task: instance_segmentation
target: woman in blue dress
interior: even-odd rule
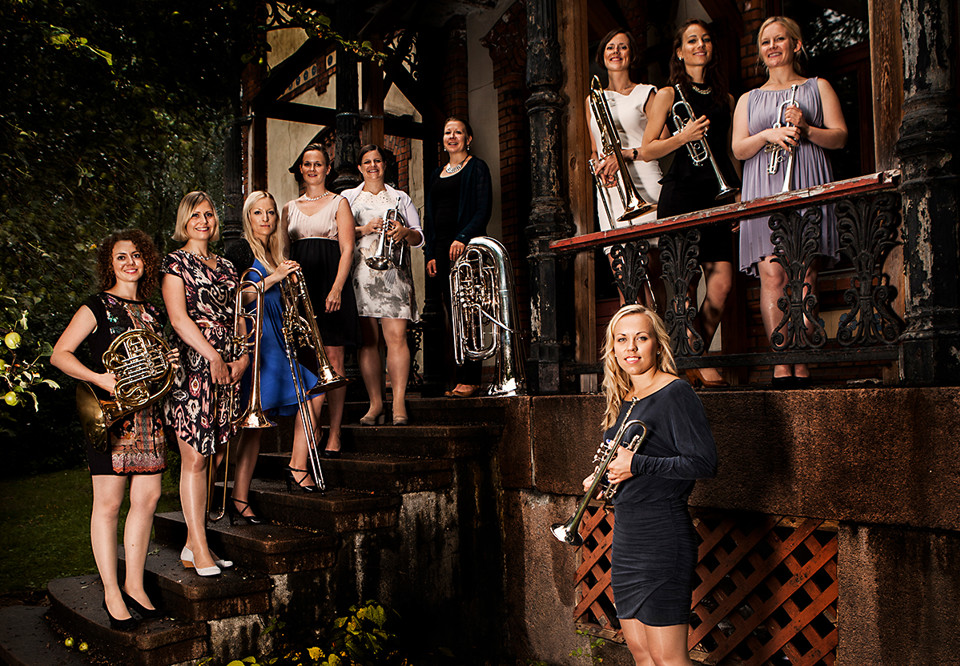
[[[254,191],[247,197],[242,213],[244,236],[254,256],[253,268],[263,275],[263,306],[259,355],[261,409],[273,415],[292,415],[298,411],[297,394],[285,349],[283,331],[283,304],[279,283],[300,267],[297,262],[283,258],[281,240],[278,230],[278,212],[274,197],[266,191]],[[250,506],[248,492],[260,449],[261,429],[249,428],[243,431],[240,441],[231,499],[233,504],[228,507],[232,522],[237,515],[249,524],[258,524],[260,520]],[[297,486],[306,492],[314,492],[317,488],[306,466],[306,436],[302,420],[298,416],[294,430],[293,457],[300,464],[291,463],[287,470],[288,489]],[[307,390],[316,383],[317,377],[301,366],[300,371]],[[251,379],[252,368],[244,377],[244,394],[248,395]],[[254,273],[249,273],[246,278],[257,283],[260,278]],[[314,424],[320,407],[311,405]]]
[[[687,651],[688,621],[691,607],[693,574],[697,559],[697,539],[686,505],[696,479],[715,476],[717,459],[716,446],[700,400],[690,385],[677,377],[668,333],[656,313],[639,304],[622,306],[608,324],[604,347],[604,390],[607,406],[602,423],[605,439],[612,439],[625,419],[641,419],[648,429],[645,440],[636,453],[622,447],[607,469],[609,481],[620,484],[613,501],[615,518],[612,547],[612,590],[623,634],[637,665],[692,665]],[[638,425],[628,427],[621,442],[629,442],[637,433]],[[584,480],[584,490],[590,487],[593,475]]]
[[[764,85],[741,96],[734,113],[732,143],[735,156],[744,161],[743,202],[779,193],[784,182],[788,151],[796,151],[789,189],[801,189],[833,181],[832,167],[825,150],[842,148],[846,144],[847,130],[837,93],[825,79],[804,77],[798,59],[803,52],[800,29],[796,22],[786,17],[776,16],[766,19],[758,33],[758,58],[769,74]],[[783,316],[776,302],[782,296],[787,277],[784,267],[775,261],[768,216],[742,220],[740,227],[740,270],[760,278],[760,298],[761,316],[769,339]],[[839,257],[839,239],[833,207],[823,207],[819,253],[821,261],[831,262]],[[810,383],[807,366],[781,364],[774,367],[773,385],[784,388],[803,387]],[[767,172],[770,155],[768,145],[782,149],[784,158],[774,175]],[[796,105],[786,106],[780,119],[780,104],[791,100],[791,87],[797,84]],[[817,270],[815,265],[804,278],[810,289],[815,289]],[[779,120],[782,127],[772,127]]]

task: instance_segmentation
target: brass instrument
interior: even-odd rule
[[[348,380],[337,373],[328,359],[316,321],[311,301],[306,290],[302,269],[297,269],[280,283],[281,293],[284,307],[282,328],[285,349],[297,395],[299,413],[307,440],[308,458],[310,462],[314,479],[321,491],[326,489],[321,469],[315,423],[309,400],[311,396],[338,388],[346,384]],[[298,349],[310,348],[316,357],[318,382],[309,389],[305,386],[298,357]]]
[[[225,361],[234,362],[252,349],[250,394],[244,413],[236,417],[236,386],[232,384],[217,386],[225,386],[228,392],[227,409],[232,430],[251,428],[261,429],[277,426],[265,414],[261,405],[260,376],[260,342],[262,330],[263,306],[263,276],[256,268],[248,268],[241,276],[240,283],[236,291],[233,329]],[[224,471],[222,500],[216,508],[216,513],[212,515],[217,467],[211,460],[208,468],[207,515],[213,522],[224,518],[228,499],[229,452],[232,441],[227,443],[221,463]],[[248,313],[243,306],[244,293],[254,292],[254,309]],[[243,324],[246,320],[251,322],[253,330],[243,335]],[[247,278],[252,272],[260,277],[259,282]],[[219,403],[219,395],[214,405]]]
[[[92,447],[99,451],[107,451],[109,447],[107,432],[116,421],[161,399],[171,388],[174,374],[173,367],[167,357],[170,350],[163,338],[146,329],[131,329],[116,337],[101,358],[106,371],[114,373],[116,377],[114,399],[101,400],[88,382],[78,382],[76,396],[78,413],[84,435]]]
[[[375,254],[365,259],[366,265],[375,270],[385,270],[393,266],[401,268],[404,262],[406,254],[406,243],[401,240],[395,240],[387,234],[396,226],[406,227],[405,220],[401,212],[401,198],[398,197],[396,207],[387,211],[384,215],[380,230]]]
[[[777,119],[771,127],[777,129],[785,126],[790,127],[795,127],[784,120],[784,113],[789,106],[797,106],[796,98],[799,85],[794,83],[791,87],[791,97],[778,105]],[[764,149],[769,155],[767,173],[771,175],[776,174],[783,159],[784,148],[777,144],[768,144]],[[795,155],[799,145],[785,152],[789,154],[784,170],[784,181],[780,193],[786,193],[792,189],[792,178],[794,167]]]
[[[618,168],[615,186],[624,209],[623,214],[615,220],[619,222],[626,221],[642,215],[654,209],[655,205],[644,201],[635,187],[622,154],[622,145],[607,101],[598,77],[594,76],[590,85],[589,105],[599,128],[601,143],[599,150],[602,159],[612,154],[616,157]],[[591,171],[594,175],[595,184],[606,211],[612,229],[617,226],[611,213],[607,191],[596,172],[595,166],[591,164]]]
[[[719,169],[705,135],[703,138],[689,142],[685,144],[694,166],[701,166],[707,163],[711,166],[720,189],[719,193],[715,197],[716,201],[739,192],[738,188],[733,188],[728,185]],[[676,83],[675,88],[677,99],[672,106],[671,115],[675,128],[673,135],[679,134],[688,123],[696,119],[695,112],[684,96],[680,85]]]
[[[525,392],[525,375],[517,325],[518,318],[511,262],[505,248],[495,239],[488,237],[476,237],[468,243],[465,250],[452,266],[450,276],[454,347],[456,361],[460,366],[467,360],[482,360],[499,353],[497,361],[498,379],[487,391],[487,395],[518,395]]]
[[[608,480],[606,472],[621,446],[634,453],[639,450],[647,434],[647,427],[642,420],[630,418],[637,401],[633,400],[627,414],[618,429],[613,439],[602,442],[594,456],[593,461],[598,463],[594,470],[592,482],[577,510],[566,523],[555,523],[550,530],[558,540],[576,546],[582,545],[583,540],[579,533],[579,526],[589,502],[595,497],[609,503],[619,489],[619,483],[612,483]],[[641,430],[626,445],[622,443],[628,429],[636,424]]]

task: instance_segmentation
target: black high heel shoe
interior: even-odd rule
[[[128,594],[125,590],[121,589],[122,597],[128,608],[132,608],[144,620],[148,620],[160,618],[164,616],[164,611],[159,608],[155,608],[151,609],[144,606],[134,598]]]
[[[287,473],[286,484],[288,492],[292,492],[292,487],[295,485],[302,491],[306,493],[313,493],[318,491],[317,485],[302,485],[303,480],[312,479],[308,470],[293,468],[287,465],[286,469]],[[303,475],[298,478],[295,474],[299,474]]]
[[[228,507],[228,512],[231,526],[234,525],[235,518],[239,517],[248,525],[259,525],[264,522],[256,515],[245,515],[244,512],[248,509],[252,510],[250,504],[246,501],[231,497],[231,503]]]
[[[111,629],[118,631],[132,631],[137,627],[138,621],[131,616],[130,618],[119,620],[113,617],[110,613],[107,607],[106,601],[104,599],[102,606],[108,617]]]

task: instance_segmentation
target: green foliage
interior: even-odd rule
[[[50,356],[52,349],[50,343],[31,341],[28,332],[28,307],[21,307],[21,302],[16,297],[0,294],[0,368],[0,394],[3,398],[0,415],[4,419],[10,419],[5,409],[32,404],[34,411],[38,411],[39,404],[35,390],[37,386],[46,385],[57,390],[60,386],[54,381],[42,376],[43,369],[40,364],[40,359]],[[4,421],[0,419],[0,432],[10,432],[4,425]]]
[[[570,652],[571,656],[581,658],[589,658],[593,664],[601,664],[604,659],[595,652],[607,644],[605,640],[583,630],[577,630],[576,634],[589,637],[590,641],[588,650],[583,648],[577,648]]]

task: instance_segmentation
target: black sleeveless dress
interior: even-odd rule
[[[658,219],[706,209],[732,202],[732,195],[720,201],[715,198],[720,188],[712,167],[707,163],[697,167],[693,162],[685,145],[674,151],[672,165],[661,181],[662,187],[657,210]],[[706,138],[721,173],[730,187],[740,188],[740,180],[729,158],[727,142],[732,119],[729,104],[714,102],[709,95],[703,94],[689,86],[684,86],[684,95],[698,117],[705,114],[711,122]],[[732,261],[734,256],[733,236],[729,222],[701,227],[700,262]],[[671,132],[677,130],[669,114],[667,124]]]

